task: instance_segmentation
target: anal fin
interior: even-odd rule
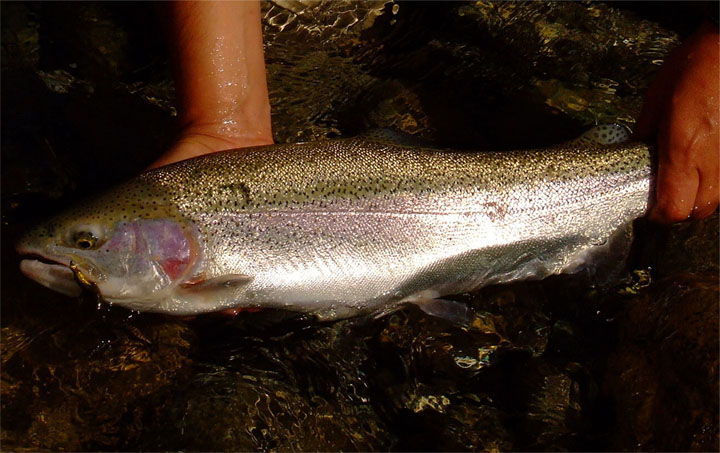
[[[471,328],[475,318],[474,311],[468,305],[458,302],[444,299],[418,298],[406,301],[421,309],[425,313],[431,316],[439,318],[461,327],[466,328]]]

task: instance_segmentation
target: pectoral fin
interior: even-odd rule
[[[239,293],[242,288],[250,283],[253,279],[249,276],[241,274],[230,274],[190,283],[182,284],[176,289],[174,298],[179,301],[188,308],[194,308],[195,313],[223,310],[237,306]]]
[[[180,285],[182,289],[188,292],[202,292],[213,293],[218,291],[222,292],[230,290],[233,291],[238,288],[245,286],[252,281],[252,277],[241,274],[230,274],[209,279]]]

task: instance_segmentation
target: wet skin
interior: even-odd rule
[[[266,81],[259,2],[174,2],[158,5],[158,12],[164,23],[172,49],[178,98],[178,119],[181,132],[174,144],[150,168],[158,167],[196,156],[228,149],[272,144],[270,108]]]
[[[707,22],[683,44],[670,54],[650,88],[636,130],[636,138],[652,140],[656,136],[659,158],[656,191],[656,202],[650,213],[650,218],[663,224],[707,217],[717,209],[720,192],[719,168],[720,154],[720,36],[716,25]]]

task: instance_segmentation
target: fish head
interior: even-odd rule
[[[104,300],[140,310],[152,309],[152,305],[159,303],[172,288],[188,280],[199,262],[198,234],[191,222],[185,220],[161,197],[140,196],[132,191],[117,190],[112,193],[89,202],[78,205],[29,231],[17,245],[18,253],[28,256],[20,262],[20,270],[28,277],[49,288],[70,296],[79,296],[84,288],[96,291]]]

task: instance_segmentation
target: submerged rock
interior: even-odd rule
[[[610,356],[603,389],[606,397],[614,399],[616,426],[612,433],[610,449],[617,450],[656,451],[716,451],[720,448],[718,426],[719,401],[718,388],[718,344],[720,320],[718,316],[718,274],[713,273],[677,274],[658,281],[651,290],[628,302],[628,306],[618,319],[618,351]]]

